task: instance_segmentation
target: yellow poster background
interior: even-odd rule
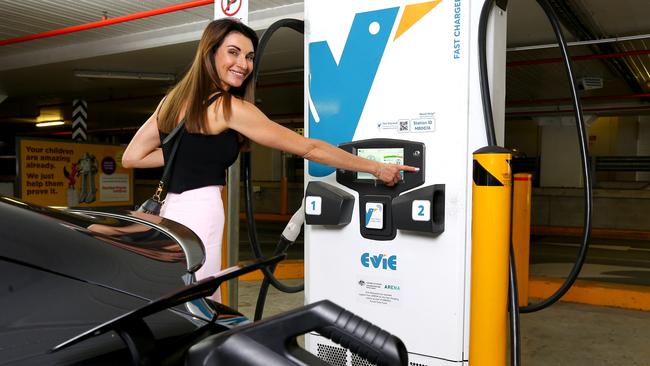
[[[133,173],[131,169],[126,169],[121,166],[121,158],[125,148],[121,146],[83,143],[54,140],[19,138],[17,142],[18,176],[19,195],[22,200],[44,206],[88,207],[133,206]]]

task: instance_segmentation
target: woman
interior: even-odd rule
[[[237,158],[241,146],[245,146],[248,139],[265,146],[285,151],[319,163],[342,169],[370,173],[391,187],[401,179],[400,171],[417,171],[414,167],[381,163],[357,157],[320,140],[306,138],[268,119],[252,102],[253,85],[250,78],[258,39],[253,30],[235,19],[220,19],[210,23],[204,31],[191,67],[183,78],[159,104],[155,112],[137,132],[125,151],[122,162],[125,168],[161,167],[169,154],[168,147],[161,149],[161,140],[184,118],[187,133],[182,137],[176,155],[165,201],[160,216],[182,223],[194,231],[203,241],[206,251],[206,261],[196,274],[197,279],[207,278],[220,270],[222,237],[224,224],[224,215],[220,192],[225,183],[225,171]],[[215,301],[220,299],[218,290],[214,296]]]

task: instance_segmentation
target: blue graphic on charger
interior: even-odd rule
[[[315,112],[310,107],[309,120],[309,136],[323,140],[335,145],[352,140],[382,57],[399,9],[399,7],[359,13],[355,17],[338,65],[335,61],[328,44],[323,41],[310,43],[309,48],[310,69],[309,84],[309,93]],[[308,171],[311,176],[322,177],[333,173],[334,169],[320,164],[308,162]]]
[[[382,229],[383,227],[381,209],[382,211],[382,203],[376,203],[374,204],[370,203],[366,203],[366,227],[370,229]]]
[[[369,223],[373,213],[376,209],[377,208],[371,208],[367,210],[365,218],[365,224],[367,227]]]

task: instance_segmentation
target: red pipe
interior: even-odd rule
[[[99,21],[73,26],[44,32],[5,40],[0,40],[0,46],[22,42],[39,39],[86,30],[96,28],[153,16],[211,4],[214,4],[214,0],[195,0],[184,3],[167,6],[162,8],[149,10]]]
[[[632,51],[622,52],[617,53],[605,54],[600,54],[577,56],[570,58],[575,61],[580,61],[598,59],[617,58],[629,56],[633,56],[646,55],[650,54],[650,50],[636,50]],[[534,65],[555,63],[559,63],[563,62],[563,58],[546,58],[546,59],[514,61],[506,63],[507,67],[519,66]]]
[[[550,98],[546,99],[525,100],[527,99],[506,101],[506,106],[519,105],[549,104],[567,102],[571,101],[571,98]],[[640,94],[620,95],[594,96],[581,97],[581,100],[608,100],[629,99],[646,98],[650,97],[650,93],[638,93]]]

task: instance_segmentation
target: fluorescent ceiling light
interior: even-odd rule
[[[64,121],[60,120],[56,121],[49,121],[41,122],[36,124],[36,127],[46,127],[62,125],[64,124]]]
[[[175,74],[157,73],[133,72],[103,71],[83,70],[75,70],[73,75],[77,77],[90,78],[119,79],[134,80],[143,80],[166,81],[175,81]]]

